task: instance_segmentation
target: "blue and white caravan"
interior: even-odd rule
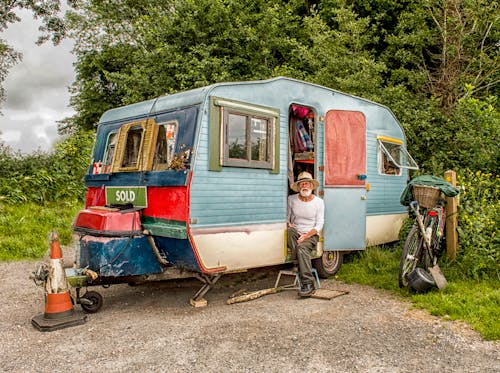
[[[209,280],[225,273],[259,267],[283,264],[290,260],[286,242],[287,200],[292,182],[301,171],[309,171],[321,183],[315,193],[325,201],[325,225],[315,254],[314,265],[322,277],[336,273],[342,264],[343,253],[397,240],[400,227],[408,212],[398,201],[408,179],[408,169],[418,168],[406,149],[406,141],[403,129],[389,109],[379,104],[325,87],[284,77],[260,81],[220,83],[106,111],[100,119],[92,163],[85,178],[87,189],[86,208],[79,213],[74,229],[80,233],[80,266],[92,269],[101,277],[115,278],[163,273],[172,268],[187,270]]]

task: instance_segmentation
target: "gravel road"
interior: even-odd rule
[[[322,280],[322,288],[350,291],[348,294],[330,300],[298,299],[295,291],[286,291],[243,303],[229,305],[225,303],[231,294],[240,289],[256,290],[272,287],[277,275],[276,268],[223,277],[206,296],[208,307],[192,308],[187,301],[199,288],[200,282],[190,280],[150,283],[132,287],[127,285],[93,288],[104,296],[104,305],[99,313],[88,315],[86,324],[57,331],[42,333],[32,327],[30,319],[44,311],[43,289],[35,286],[28,276],[36,267],[36,262],[0,263],[0,287],[3,301],[0,305],[0,330],[2,338],[0,371],[13,372],[305,372],[500,372],[500,341],[486,342],[464,324],[438,319],[423,311],[416,310],[387,293],[364,286],[344,284],[334,280]]]

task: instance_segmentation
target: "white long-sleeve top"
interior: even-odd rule
[[[311,229],[315,228],[318,233],[319,234],[324,224],[324,203],[322,199],[314,195],[314,197],[311,201],[305,202],[299,199],[299,194],[293,194],[288,197],[288,222],[295,226],[295,227],[299,233],[308,233]]]

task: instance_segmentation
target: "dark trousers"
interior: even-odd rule
[[[319,239],[319,235],[315,235],[298,244],[297,241],[301,234],[294,228],[288,228],[287,237],[287,246],[291,251],[293,260],[298,262],[301,284],[303,285],[310,284],[314,284],[314,278],[312,273],[311,252],[315,249]]]

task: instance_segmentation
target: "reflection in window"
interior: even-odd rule
[[[400,163],[401,154],[400,149],[401,145],[387,142],[385,142],[384,145],[386,152],[382,152],[382,173],[390,175],[401,175],[401,170],[396,164]]]
[[[378,144],[379,142],[378,165],[379,173],[387,175],[395,175],[397,176],[402,175],[402,168],[413,169],[418,169],[418,166],[406,149],[401,141],[394,139],[394,141],[385,141],[379,138]]]
[[[246,116],[241,115],[237,114],[229,114],[228,117],[227,136],[227,140],[229,147],[229,158],[240,159],[247,159],[246,132]]]
[[[102,173],[107,173],[111,172],[111,167],[113,160],[117,141],[118,137],[116,132],[113,132],[108,135],[107,143],[105,152],[103,168],[102,169]]]
[[[121,167],[138,167],[138,161],[141,148],[142,138],[144,132],[142,126],[135,126],[130,128],[127,134],[125,149],[122,162]]]
[[[251,118],[251,160],[262,161],[268,161],[267,143],[268,141],[268,120],[266,119]]]
[[[271,147],[273,144],[272,125],[274,122],[274,117],[267,118],[260,115],[232,111],[228,108],[224,115],[225,147],[223,164],[227,166],[231,166],[261,168],[272,168],[271,151]]]
[[[177,132],[177,122],[170,122],[165,124],[159,124],[157,139],[154,156],[153,167],[154,170],[162,170],[167,169],[173,158],[175,151],[175,147]]]

